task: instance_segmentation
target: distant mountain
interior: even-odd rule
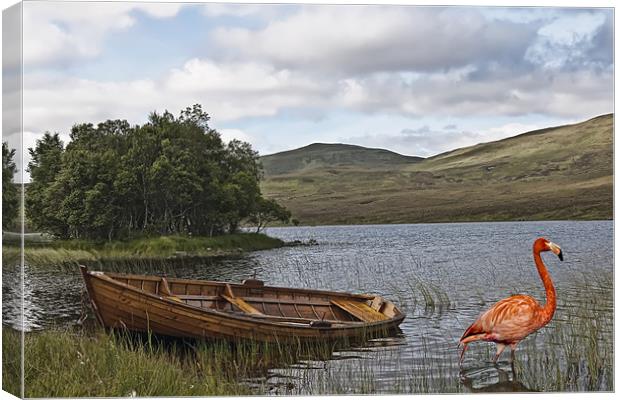
[[[404,156],[385,150],[348,145],[315,144],[294,150],[262,157],[267,172],[262,187],[263,193],[282,202],[302,224],[404,223],[462,221],[594,219],[613,219],[613,114],[607,114],[577,124],[555,127],[529,132],[503,140],[458,149],[425,159]]]
[[[304,147],[261,157],[261,161],[267,176],[297,173],[320,168],[337,168],[357,166],[380,169],[388,168],[398,165],[402,165],[419,162],[424,158],[407,156],[383,149],[376,149],[347,144],[335,144],[315,143]]]

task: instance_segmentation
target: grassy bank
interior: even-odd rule
[[[221,236],[207,237],[164,236],[153,238],[144,238],[123,242],[119,241],[99,243],[78,240],[70,241],[40,241],[26,242],[24,253],[27,262],[31,265],[52,265],[73,264],[83,262],[112,261],[130,261],[174,259],[236,255],[249,251],[262,250],[280,247],[284,245],[284,241],[261,234],[251,233],[239,233]],[[11,242],[3,247],[3,256],[6,263],[19,260],[19,251],[18,242]]]
[[[279,394],[287,385],[279,388],[261,378],[266,376],[270,368],[293,364],[300,358],[327,359],[334,349],[331,344],[302,345],[271,345],[248,343],[234,345],[223,342],[184,342],[158,339],[147,337],[136,338],[120,333],[88,332],[81,330],[54,330],[25,334],[25,397],[116,397],[139,396],[213,396],[262,394],[269,392]],[[20,337],[19,332],[5,327],[3,331],[3,375],[4,389],[12,393],[19,393],[20,369],[19,359]]]
[[[25,397],[103,397],[158,396],[237,395],[249,394],[250,390],[235,382],[234,376],[228,376],[233,360],[223,357],[224,350],[222,346],[210,348],[205,347],[198,349],[196,355],[189,357],[176,349],[166,349],[158,344],[142,344],[110,334],[100,333],[90,337],[84,334],[65,331],[48,331],[40,333],[25,334]],[[5,363],[3,370],[4,389],[12,393],[19,393],[19,363]],[[4,327],[3,332],[3,352],[7,358],[19,356],[19,333]]]

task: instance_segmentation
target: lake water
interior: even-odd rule
[[[407,316],[394,337],[372,341],[362,346],[337,352],[327,361],[308,360],[302,364],[274,369],[254,383],[267,393],[286,394],[305,394],[361,391],[365,393],[548,390],[613,390],[613,229],[613,221],[586,222],[519,222],[270,228],[266,233],[287,241],[315,239],[319,245],[290,247],[257,252],[239,258],[190,263],[167,270],[147,272],[203,279],[238,281],[255,275],[269,285],[324,289],[380,294],[397,303]],[[508,363],[510,351],[506,352],[497,366],[489,362],[496,349],[494,343],[471,344],[462,367],[458,366],[458,340],[468,325],[497,300],[516,293],[530,294],[544,303],[544,290],[532,259],[532,242],[541,235],[561,246],[564,253],[564,263],[549,252],[543,255],[558,292],[558,308],[551,324],[521,342],[517,350],[516,374]],[[25,267],[25,325],[28,331],[75,323],[81,314],[82,278],[75,272],[58,273]],[[12,289],[20,278],[5,265],[3,285],[3,323],[18,323],[19,303],[14,301]],[[587,361],[577,361],[574,352],[588,352]],[[554,380],[539,376],[555,372],[561,377]]]

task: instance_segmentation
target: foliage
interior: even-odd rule
[[[32,189],[27,194],[28,216],[35,226],[60,238],[105,240],[122,239],[155,234],[213,236],[237,231],[240,224],[254,214],[262,199],[259,184],[263,172],[257,152],[247,143],[234,140],[225,145],[217,131],[208,127],[209,115],[198,105],[184,109],[177,118],[166,110],[162,115],[153,111],[144,125],[131,126],[124,120],[108,120],[95,126],[89,123],[75,125],[71,131],[71,142],[64,148],[57,135],[46,134],[30,152],[33,161],[29,165],[32,178]]]
[[[257,229],[257,233],[271,222],[279,221],[286,223],[291,219],[291,213],[287,209],[279,204],[275,200],[260,198],[258,204],[250,218],[250,222],[256,223]]]
[[[34,149],[29,149],[31,160],[28,164],[28,168],[31,178],[31,183],[28,187],[27,195],[25,200],[26,204],[26,215],[30,222],[39,228],[46,231],[59,236],[66,236],[68,225],[57,217],[57,201],[52,197],[53,191],[49,189],[56,179],[61,169],[63,149],[63,144],[57,132],[53,134],[46,132],[43,137],[37,141]]]
[[[14,161],[15,149],[9,149],[7,142],[3,142],[2,145],[2,222],[2,228],[6,229],[10,227],[17,217],[19,210],[19,194],[18,189],[13,182],[13,177],[16,171],[16,165]]]

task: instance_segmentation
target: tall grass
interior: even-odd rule
[[[17,397],[21,396],[21,337],[21,333],[12,329],[3,327],[2,336],[2,389],[7,392],[12,394]]]
[[[135,335],[124,332],[92,332],[65,329],[26,333],[25,340],[25,397],[32,397],[193,396],[263,394],[280,385],[266,380],[272,370],[292,365],[300,365],[305,360],[329,360],[338,347],[350,345],[345,343],[293,343],[267,344],[252,342],[233,343],[221,341],[184,341],[158,338],[147,335]],[[5,327],[3,331],[3,351],[7,356],[3,364],[3,380],[7,391],[18,393],[20,377],[19,360],[9,356],[16,356],[20,346],[19,332]],[[296,383],[288,381],[283,387],[294,387]]]
[[[234,395],[250,394],[250,390],[233,379],[222,365],[229,359],[222,355],[223,348],[210,348],[208,353],[199,358],[185,357],[180,349],[153,342],[143,343],[113,334],[99,333],[94,336],[68,331],[48,331],[39,333],[27,333],[25,339],[25,397],[95,397],[159,396]],[[17,332],[3,328],[3,351],[19,347]],[[18,370],[5,364],[4,379],[11,383],[19,380]]]
[[[284,245],[284,241],[261,234],[253,233],[240,233],[213,237],[164,236],[153,238],[143,238],[125,242],[118,241],[98,243],[78,240],[68,241],[58,241],[35,243],[26,243],[24,250],[24,255],[27,263],[32,266],[74,266],[78,263],[100,262],[115,263],[134,263],[138,261],[157,264],[164,260],[193,259],[235,255],[239,255],[243,252],[275,248]],[[3,246],[3,258],[19,262],[19,248],[12,246]]]

